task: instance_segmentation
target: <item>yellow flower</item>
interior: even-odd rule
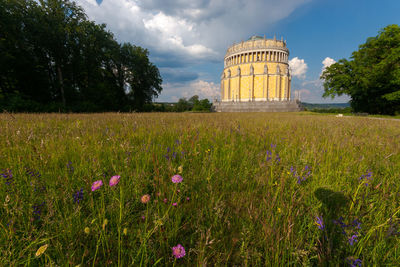
[[[35,255],[37,257],[41,256],[46,250],[48,246],[48,244],[46,244],[40,247],[39,248],[36,252]]]
[[[183,167],[181,166],[179,166],[178,169],[179,174],[182,174],[183,170]]]
[[[273,186],[277,186],[278,185],[276,181],[273,183]]]
[[[123,234],[126,235],[127,235],[128,231],[128,229],[126,228],[123,229]]]
[[[90,233],[90,228],[89,227],[85,227],[84,230],[85,233],[88,234]]]
[[[281,214],[281,209],[280,208],[277,209],[279,214],[280,212]]]

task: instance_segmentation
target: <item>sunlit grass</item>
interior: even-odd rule
[[[0,262],[5,266],[72,265],[90,266],[165,265],[248,265],[317,265],[329,262],[335,265],[357,264],[359,259],[365,267],[372,264],[395,265],[400,261],[399,237],[400,232],[400,122],[362,118],[342,118],[310,115],[306,113],[186,114],[74,114],[0,115],[0,199],[2,203],[0,223]],[[100,180],[102,185],[92,192],[93,183]]]

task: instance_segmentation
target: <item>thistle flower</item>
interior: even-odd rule
[[[97,180],[99,181],[95,181],[92,185],[91,188],[92,192],[99,189],[103,184],[102,180]]]
[[[150,200],[150,195],[146,194],[141,197],[141,202],[144,204],[148,203]]]
[[[182,176],[181,176],[177,174],[173,176],[172,177],[172,182],[175,183],[181,183],[183,180]]]
[[[119,183],[120,177],[119,175],[114,175],[116,176],[112,176],[109,182],[109,186],[111,187],[117,185]]]
[[[177,258],[181,258],[185,256],[185,251],[184,247],[180,244],[178,244],[178,245],[172,248],[172,252],[174,257]]]
[[[35,255],[37,257],[41,256],[47,249],[48,245],[49,244],[46,244],[40,247],[39,248],[36,252]]]

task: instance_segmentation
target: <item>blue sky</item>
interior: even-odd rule
[[[292,91],[301,91],[302,101],[316,103],[348,102],[349,98],[343,97],[332,99],[321,98],[323,92],[322,81],[318,79],[324,65],[328,65],[342,58],[349,58],[352,52],[369,37],[376,36],[381,29],[390,24],[400,24],[400,0],[282,0],[123,0],[77,0],[78,4],[82,5],[91,20],[106,24],[120,42],[129,42],[149,49],[151,61],[159,67],[163,80],[163,91],[157,101],[175,101],[181,97],[189,97],[196,94],[211,99],[219,96],[220,75],[223,69],[223,58],[227,48],[235,42],[246,40],[254,34],[271,38],[276,34],[278,40],[282,36],[286,39],[290,54],[293,81]]]

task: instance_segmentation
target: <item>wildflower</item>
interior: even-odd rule
[[[146,217],[143,215],[142,214],[141,219],[144,221]]]
[[[320,230],[324,230],[325,228],[323,221],[323,220],[322,216],[317,216],[316,219],[315,223],[318,227]]]
[[[181,258],[185,256],[185,251],[184,247],[180,244],[178,244],[178,245],[172,248],[172,252],[174,257],[177,258]]]
[[[146,194],[141,197],[141,202],[144,204],[148,203],[150,200],[150,195]]]
[[[360,267],[362,266],[362,262],[361,259],[355,259],[355,257],[348,257],[347,260],[348,264],[352,267]]]
[[[369,185],[369,181],[373,180],[372,179],[372,172],[370,171],[366,172],[368,173],[361,175],[358,179],[360,180],[358,181],[363,181],[365,182],[365,186],[368,186]]]
[[[168,202],[167,198],[164,198],[163,202],[166,203]]]
[[[191,198],[187,197],[186,200],[189,201],[190,199]]]
[[[13,183],[13,175],[11,169],[7,169],[2,171],[4,172],[0,174],[1,177],[2,175],[5,180],[5,183],[7,186]]]
[[[177,203],[175,202],[172,204],[175,208],[177,205]]]
[[[272,156],[272,152],[268,150],[267,149],[266,155],[267,153],[266,161],[267,161],[271,160]]]
[[[74,203],[79,203],[83,198],[83,188],[80,189],[80,190],[75,193],[73,197],[74,197]]]
[[[357,240],[358,236],[358,234],[356,231],[356,234],[352,235],[348,240],[348,241],[351,246],[359,240]]]
[[[114,175],[116,176],[112,176],[109,182],[110,187],[117,185],[119,183],[120,177],[119,175]]]
[[[97,180],[99,181],[95,181],[92,185],[91,188],[92,192],[99,189],[103,184],[102,180]]]
[[[127,235],[128,231],[129,230],[125,227],[123,230],[123,235]]]
[[[277,209],[278,213],[281,213],[281,209],[279,208]]]
[[[67,164],[67,168],[69,173],[72,174],[74,171],[74,166],[73,168],[72,163],[70,160]]]
[[[46,244],[40,247],[39,248],[36,252],[35,255],[37,257],[41,256],[47,249],[48,245],[49,244]]]
[[[178,169],[179,174],[182,174],[183,170],[183,167],[181,166],[179,166]]]
[[[175,183],[181,183],[183,180],[182,176],[181,176],[177,174],[173,176],[172,177],[172,182]]]
[[[91,233],[90,232],[90,228],[89,227],[85,227],[84,229],[84,233],[87,234]]]

